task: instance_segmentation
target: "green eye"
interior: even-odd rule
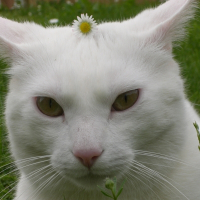
[[[36,104],[39,110],[44,114],[48,116],[54,117],[61,116],[63,114],[63,110],[61,106],[53,99],[48,97],[37,97],[36,102]]]
[[[133,106],[136,102],[139,96],[139,90],[137,89],[135,90],[133,90],[120,94],[116,99],[112,106],[112,110],[118,111],[122,111],[127,109]]]

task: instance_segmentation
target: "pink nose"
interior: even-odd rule
[[[83,165],[89,168],[91,168],[91,167],[94,163],[97,158],[102,154],[102,150],[100,149],[93,149],[85,150],[79,149],[81,150],[76,150],[74,153],[73,151],[74,155],[75,156],[81,161]]]

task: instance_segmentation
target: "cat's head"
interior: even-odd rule
[[[96,33],[91,37],[78,37],[70,26],[64,27],[47,28],[31,23],[18,23],[0,17],[0,53],[11,66],[8,72],[10,76],[9,92],[7,97],[5,114],[12,154],[16,160],[44,155],[46,162],[22,168],[25,173],[31,173],[37,166],[42,167],[49,165],[59,174],[78,185],[85,187],[95,185],[108,176],[120,176],[129,171],[135,156],[135,150],[145,149],[149,142],[155,144],[155,148],[161,148],[155,138],[167,134],[183,111],[182,102],[184,96],[182,79],[180,78],[178,64],[173,60],[172,49],[172,44],[183,36],[185,22],[189,19],[193,11],[193,4],[191,0],[170,0],[157,8],[146,10],[132,19],[121,22],[98,24]]]

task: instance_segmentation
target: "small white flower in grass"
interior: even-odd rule
[[[80,37],[84,35],[86,36],[88,35],[92,35],[96,32],[97,28],[96,26],[97,26],[96,22],[92,17],[91,15],[90,17],[86,14],[87,15],[81,14],[81,17],[77,17],[78,20],[74,20],[72,27],[74,32]]]
[[[59,20],[57,19],[50,19],[49,22],[51,24],[55,24],[59,22]]]

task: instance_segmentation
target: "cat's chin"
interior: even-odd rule
[[[83,188],[87,190],[92,190],[97,188],[97,185],[102,185],[105,181],[105,180],[108,176],[95,175],[95,174],[90,173],[86,175],[78,178],[71,178],[70,181],[75,185],[79,187]]]

